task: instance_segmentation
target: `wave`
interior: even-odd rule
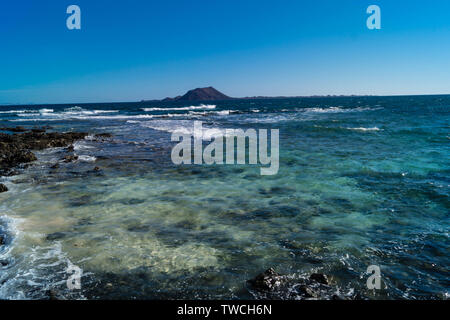
[[[246,116],[245,118],[237,119],[236,120],[237,122],[242,123],[266,123],[268,124],[289,121],[303,121],[306,119],[302,119],[298,114],[294,113],[290,112],[292,113],[270,113],[254,115]]]
[[[328,130],[339,130],[337,131],[344,130],[349,130],[367,132],[372,132],[380,131],[384,130],[377,127],[341,127],[343,126],[335,127],[330,127],[318,125],[314,125],[315,128],[323,129]]]
[[[76,106],[74,107],[66,108],[62,114],[67,114],[72,115],[70,114],[77,115],[79,114],[84,115],[93,115],[107,113],[117,113],[120,111],[118,110],[87,110]]]
[[[78,158],[78,160],[86,162],[94,162],[98,159],[96,157],[87,155],[79,155]]]
[[[182,107],[164,108],[155,107],[153,108],[142,108],[140,109],[146,112],[161,111],[179,111],[192,110],[211,109],[215,109],[216,107],[216,105],[207,105],[201,104],[203,105],[197,106]]]
[[[297,109],[297,111],[311,112],[314,113],[338,113],[355,112],[372,111],[382,109],[380,108],[361,107],[353,108],[334,107],[324,108],[319,107],[315,107],[313,108],[309,108]]]
[[[382,130],[377,127],[367,128],[361,127],[357,127],[359,128],[347,128],[345,129],[360,131],[379,131]]]
[[[24,113],[28,111],[26,110],[7,110],[5,111],[0,111],[0,114],[13,114]]]
[[[188,115],[199,116],[216,115],[228,115],[231,113],[233,113],[233,111],[229,110],[223,110],[221,111],[204,111],[200,112],[196,111],[190,111]]]
[[[51,113],[55,111],[52,109],[48,109],[44,108],[42,109],[37,109],[39,110],[33,109],[16,110],[12,110],[0,111],[0,114],[15,114],[19,115],[28,114],[36,114]]]
[[[182,135],[189,135],[197,137],[201,136],[203,140],[210,140],[214,137],[219,136],[227,136],[226,131],[220,128],[215,128],[205,127],[205,124],[203,124],[203,131],[201,134],[194,131],[194,120],[164,120],[142,121],[133,121],[131,120],[126,123],[136,123],[141,125],[141,126],[155,130],[162,131],[170,133],[176,133]]]
[[[17,122],[40,121],[53,121],[74,120],[116,120],[139,119],[150,119],[154,117],[153,115],[128,115],[106,116],[93,116],[85,115],[55,114],[54,116],[43,118],[31,118],[19,119],[9,120],[12,122]]]
[[[54,109],[50,109],[42,108],[44,109],[40,109],[39,112],[40,113],[53,113],[54,111]]]

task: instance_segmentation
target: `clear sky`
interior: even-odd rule
[[[0,2],[0,104],[8,104],[133,101],[179,95],[192,88],[212,85],[229,96],[278,95],[372,94],[377,95],[450,93],[450,0],[319,0],[311,1],[291,0],[157,0],[69,0],[16,0]],[[382,30],[368,30],[366,8],[372,4],[380,5],[382,17]],[[67,6],[75,4],[81,8],[81,30],[68,30],[66,26]]]

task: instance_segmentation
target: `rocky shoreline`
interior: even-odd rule
[[[249,289],[257,293],[259,299],[263,299],[276,300],[280,299],[289,300],[364,300],[365,298],[359,293],[355,293],[350,296],[341,294],[337,285],[332,280],[333,277],[322,273],[311,273],[308,277],[300,278],[295,278],[277,273],[272,267],[264,272],[247,281]]]
[[[14,128],[0,128],[1,131],[15,132],[14,134],[0,133],[0,176],[11,176],[16,174],[14,168],[24,164],[30,163],[38,159],[32,151],[37,151],[49,148],[60,147],[68,147],[78,140],[84,139],[89,134],[84,132],[47,132],[48,127],[40,128],[27,129],[20,127]],[[6,185],[0,184],[0,193],[8,191]]]

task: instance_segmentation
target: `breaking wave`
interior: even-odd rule
[[[324,108],[319,107],[316,107],[312,108],[296,109],[299,111],[309,112],[316,113],[338,113],[355,112],[359,112],[370,111],[379,110],[380,108],[361,107],[351,108],[334,107]]]
[[[197,106],[180,107],[166,108],[161,108],[157,107],[151,108],[142,108],[140,109],[146,112],[161,111],[177,111],[194,110],[211,109],[215,109],[216,107],[216,105],[207,105],[201,104],[203,105]]]

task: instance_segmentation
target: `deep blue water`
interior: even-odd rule
[[[78,130],[92,133],[111,132],[114,139],[99,142],[89,138],[74,145],[80,160],[54,170],[49,167],[65,155],[64,150],[56,149],[38,152],[38,163],[21,170],[18,176],[0,178],[11,191],[0,195],[1,232],[7,235],[7,245],[0,248],[0,259],[10,262],[0,271],[0,298],[42,298],[46,290],[56,288],[68,297],[83,298],[247,298],[261,296],[246,286],[245,281],[270,267],[294,278],[320,271],[331,275],[334,286],[344,295],[352,296],[356,292],[368,298],[448,299],[450,292],[449,254],[450,126],[450,96],[406,96],[402,97],[345,97],[218,101],[206,103],[153,102],[57,105],[0,106],[0,126],[51,126],[55,131]],[[194,120],[202,120],[206,128],[280,129],[280,169],[276,176],[261,176],[257,165],[174,166],[171,161],[171,133],[177,130],[191,130]],[[83,268],[84,274],[82,291],[71,292],[64,288],[68,261]],[[369,265],[379,265],[382,273],[383,289],[375,292],[366,289],[366,270]],[[101,167],[101,173],[92,173],[93,166]]]

